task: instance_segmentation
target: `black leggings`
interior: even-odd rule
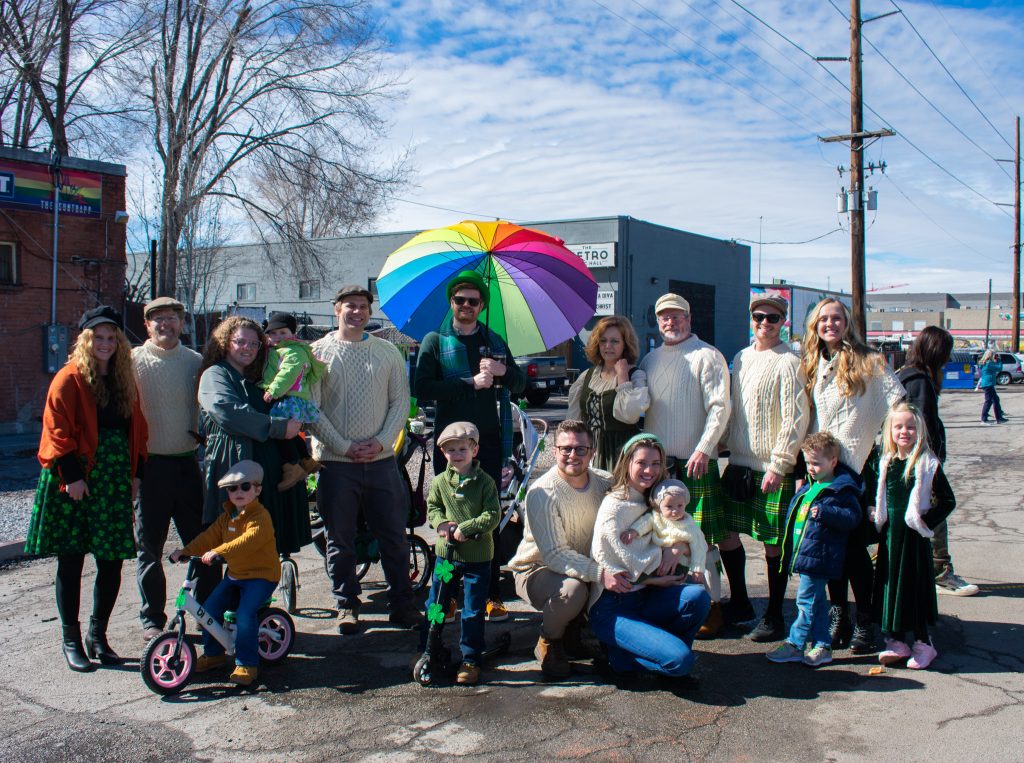
[[[853,589],[858,614],[871,612],[871,604],[874,572],[866,540],[862,532],[855,530],[848,535],[843,577],[828,582],[829,598],[832,604],[844,606],[848,605],[848,586]]]
[[[79,616],[82,572],[84,564],[84,554],[64,554],[57,557],[58,561],[55,585],[57,608],[63,626],[73,626],[79,623]],[[106,560],[96,559],[97,571],[93,594],[93,618],[105,624],[111,616],[118,594],[121,580],[122,560]]]

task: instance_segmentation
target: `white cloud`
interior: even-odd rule
[[[765,241],[802,241],[846,223],[835,211],[835,194],[849,177],[839,178],[834,166],[850,164],[848,148],[818,144],[815,135],[849,131],[848,94],[817,65],[726,1],[643,3],[663,17],[660,21],[628,0],[601,0],[628,24],[590,0],[552,0],[530,3],[393,1],[383,17],[410,95],[392,114],[394,144],[414,147],[415,183],[401,197],[420,203],[523,221],[623,214],[712,236],[757,240],[760,216]],[[911,283],[907,290],[983,289],[991,276],[998,288],[1009,289],[1012,222],[1002,211],[956,183],[899,137],[882,140],[864,152],[868,161],[887,161],[892,181],[947,232],[919,213],[886,178],[868,179],[880,192],[880,208],[868,232],[868,284]],[[1004,136],[1011,135],[1014,113],[1024,110],[1024,77],[1018,65],[1020,49],[1008,29],[1020,28],[1024,13],[1012,8],[971,9],[904,3],[905,12]],[[996,202],[1012,201],[1012,182],[991,159],[959,136],[865,44],[865,100],[871,108],[951,172]],[[943,73],[902,17],[895,16],[865,25],[865,33],[894,64],[972,138],[998,159],[1013,153]],[[752,0],[746,5],[813,55],[844,55],[849,51],[847,22],[827,3],[807,1],[781,3]],[[815,285],[848,283],[849,239],[837,233],[810,245],[763,247],[762,274]],[[465,216],[399,202],[377,225],[380,230],[420,229],[447,224]],[[849,79],[847,63],[826,64],[841,82]],[[865,3],[865,17],[892,9],[883,3]],[[866,111],[865,127],[876,130],[883,122]]]

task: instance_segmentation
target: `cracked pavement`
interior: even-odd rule
[[[227,683],[227,672],[201,675],[179,696],[164,699],[147,691],[137,669],[143,646],[135,614],[138,606],[133,563],[125,563],[121,593],[110,629],[111,642],[130,664],[82,675],[68,671],[59,652],[60,632],[53,602],[53,560],[11,563],[0,569],[0,701],[7,710],[0,721],[4,760],[214,760],[218,761],[349,760],[597,760],[856,761],[885,759],[963,761],[1020,759],[1024,713],[1024,568],[1021,543],[1024,539],[1024,385],[999,389],[1011,423],[994,428],[979,425],[980,393],[952,391],[943,395],[942,412],[950,442],[949,473],[959,504],[951,519],[951,546],[958,573],[984,589],[976,598],[939,597],[940,621],[933,638],[941,655],[929,672],[887,668],[880,676],[869,675],[874,659],[837,651],[834,664],[816,671],[801,665],[773,665],[762,657],[767,647],[744,640],[738,630],[711,642],[697,642],[699,690],[683,692],[653,680],[621,688],[603,682],[584,662],[566,683],[544,684],[532,656],[539,616],[510,596],[511,622],[488,627],[488,634],[511,632],[511,650],[486,667],[480,687],[421,687],[409,680],[408,665],[415,653],[416,634],[389,628],[378,568],[371,569],[362,616],[367,628],[358,636],[338,637],[320,557],[310,548],[297,557],[302,575],[295,651],[283,663],[262,670],[257,691],[241,691]],[[755,606],[762,606],[767,586],[757,546],[748,543],[748,575]],[[167,568],[172,597],[185,568]]]

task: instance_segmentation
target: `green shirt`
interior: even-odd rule
[[[472,563],[491,561],[494,553],[492,531],[498,526],[500,518],[500,506],[497,489],[493,479],[480,469],[479,462],[474,461],[472,470],[464,477],[450,466],[432,481],[427,499],[428,521],[435,528],[446,522],[454,522],[467,540],[456,544],[452,559],[456,561]],[[445,539],[439,537],[436,543],[436,552],[439,558],[445,554],[448,543]]]

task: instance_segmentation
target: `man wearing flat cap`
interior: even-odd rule
[[[735,619],[753,619],[754,613],[747,593],[745,570],[746,558],[740,534],[745,534],[764,544],[769,597],[766,611],[748,638],[760,642],[778,641],[786,636],[782,612],[788,575],[779,569],[786,511],[795,491],[793,472],[809,422],[809,406],[805,388],[806,379],[800,367],[800,359],[781,339],[789,304],[780,296],[763,293],[752,298],[749,308],[754,342],[735,355],[732,370],[732,410],[725,445],[730,453],[726,478],[727,488],[737,482],[728,472],[742,476],[743,489],[729,488],[724,498],[729,537],[720,543],[720,553],[729,582],[731,616]]]
[[[729,372],[723,354],[691,332],[690,304],[681,295],[666,293],[656,301],[655,310],[663,344],[649,353],[639,365],[647,374],[651,403],[646,415],[645,429],[658,437],[665,446],[670,475],[684,481],[692,496],[687,510],[699,524],[709,547],[727,537],[717,458],[718,446],[725,432],[730,412]],[[700,635],[706,638],[715,635],[721,627],[721,606],[714,590],[713,560],[709,557],[708,568],[712,581],[712,609]]]
[[[409,495],[396,462],[393,446],[405,424],[409,408],[409,388],[405,362],[397,347],[364,331],[371,314],[372,294],[360,285],[343,285],[333,301],[339,328],[311,345],[314,353],[326,366],[326,373],[312,386],[312,400],[322,411],[318,421],[311,425],[313,458],[322,463],[317,492],[318,509],[324,521],[327,537],[327,567],[337,605],[339,634],[352,634],[358,630],[361,588],[356,576],[355,536],[358,510],[362,507],[368,528],[378,541],[381,562],[389,587],[390,623],[405,627],[417,627],[423,617],[415,603],[408,571],[409,550],[406,535]]]
[[[154,299],[145,306],[144,315],[148,338],[146,342],[132,351],[132,360],[143,411],[149,425],[148,456],[136,510],[137,580],[141,601],[140,618],[144,639],[148,640],[163,631],[166,623],[166,584],[162,563],[163,551],[172,519],[183,543],[188,543],[202,531],[203,480],[196,456],[198,444],[192,433],[198,430],[197,390],[201,356],[180,342],[185,316],[184,305],[167,296]],[[196,595],[201,603],[218,583],[218,571],[204,566],[200,573]]]
[[[435,430],[439,431],[456,420],[470,421],[478,428],[480,435],[478,458],[482,469],[500,486],[502,462],[511,454],[513,433],[510,396],[520,394],[525,388],[526,376],[515,362],[505,340],[477,320],[487,306],[489,290],[480,274],[471,269],[458,273],[446,286],[452,318],[437,331],[428,333],[422,342],[417,361],[415,391],[418,400],[436,402]],[[495,622],[509,618],[498,592],[501,558],[496,554],[492,564],[487,620]],[[447,465],[439,448],[435,445],[433,462],[435,474],[441,474]]]

